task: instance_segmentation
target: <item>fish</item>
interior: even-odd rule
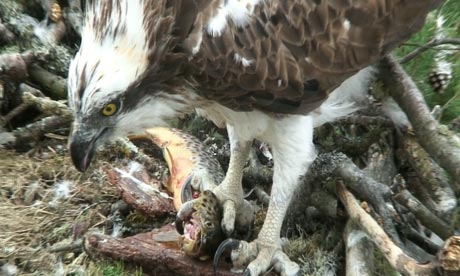
[[[196,198],[190,212],[183,221],[176,221],[176,228],[180,235],[182,249],[186,255],[203,260],[210,258],[214,253],[218,246],[225,238],[221,228],[222,210],[217,198],[211,191],[224,179],[224,173],[217,159],[207,152],[203,144],[195,137],[182,131],[173,128],[157,127],[146,130],[145,135],[149,139],[161,149],[170,172],[170,176],[166,184],[166,189],[173,194],[174,207],[178,210],[186,202]]]

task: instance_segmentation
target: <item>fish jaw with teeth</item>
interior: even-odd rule
[[[208,190],[203,192],[193,206],[194,213],[193,211],[184,221],[176,223],[181,223],[183,224],[179,227],[183,229],[182,244],[183,250],[190,256],[199,258],[203,260],[208,259],[214,252],[224,237],[221,229],[220,222],[221,214],[222,210],[215,195],[210,191]]]

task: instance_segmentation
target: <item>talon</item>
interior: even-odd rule
[[[191,183],[192,179],[192,175],[190,175],[186,180],[183,185],[181,191],[181,202],[187,202],[193,199]]]
[[[177,232],[182,235],[184,234],[183,221],[182,219],[176,216],[175,225]]]
[[[251,276],[251,274],[250,270],[246,268],[243,273],[243,276]]]
[[[192,206],[191,201],[187,201],[189,202],[184,203],[181,209],[177,214],[175,222],[176,229],[178,232],[178,233],[182,235],[184,232],[183,226],[183,222],[189,218],[195,210],[193,208],[193,204]]]
[[[215,255],[214,254],[213,265],[214,275],[216,276],[217,274],[217,268],[219,260],[222,254],[229,248],[233,250],[237,249],[239,247],[240,241],[238,240],[233,239],[229,238],[231,239],[227,239],[222,242],[217,249]]]

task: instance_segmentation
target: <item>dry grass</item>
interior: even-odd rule
[[[65,152],[59,153],[51,147],[46,147],[27,154],[20,154],[0,148],[0,267],[7,263],[18,269],[18,275],[64,275],[69,272],[79,271],[87,275],[95,275],[99,273],[86,273],[92,267],[92,271],[97,271],[83,252],[73,251],[51,253],[48,249],[59,244],[71,243],[74,239],[78,239],[86,230],[103,232],[107,230],[107,217],[111,204],[117,201],[119,197],[115,189],[106,182],[102,168],[104,164],[100,163],[92,171],[82,174],[75,170]]]

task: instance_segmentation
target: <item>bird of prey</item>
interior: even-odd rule
[[[233,232],[236,211],[243,202],[242,173],[253,139],[259,139],[269,144],[273,152],[274,172],[270,202],[265,221],[257,239],[249,243],[241,241],[232,254],[234,266],[245,267],[245,275],[260,275],[273,265],[283,275],[295,275],[300,268],[282,252],[280,245],[280,229],[291,198],[302,176],[315,158],[315,150],[312,142],[313,128],[318,117],[331,118],[339,113],[333,108],[324,108],[328,98],[343,98],[358,87],[365,78],[356,78],[353,85],[340,86],[345,80],[376,61],[421,28],[428,12],[440,4],[441,0],[102,0],[89,2],[85,17],[81,46],[69,68],[68,100],[76,118],[70,138],[70,153],[75,166],[82,171],[87,169],[96,148],[111,139],[139,133],[148,128],[167,124],[169,119],[195,111],[213,121],[216,125],[227,128],[231,153],[229,167],[223,182],[213,191],[224,209],[222,228],[227,235]]]

